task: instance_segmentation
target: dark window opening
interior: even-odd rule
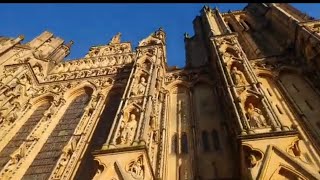
[[[188,144],[187,133],[186,132],[182,132],[181,139],[181,149],[182,153],[183,153],[187,154],[188,152]]]
[[[269,89],[268,87],[267,90],[267,91],[270,96],[272,96],[272,94]]]
[[[232,25],[228,22],[227,24],[229,28],[231,31],[231,32],[235,32],[235,30]]]
[[[280,114],[283,114],[279,106],[277,105],[275,105],[277,109]]]
[[[73,134],[78,124],[79,123],[84,112],[84,110],[88,103],[89,102],[91,93],[87,94],[85,93],[75,98],[70,104],[64,113],[59,122],[54,129],[43,146],[42,147],[30,166],[28,168],[22,179],[24,180],[39,179],[48,179],[50,176],[59,158],[63,152],[63,149],[71,138],[79,138]]]
[[[203,131],[202,134],[202,138],[203,148],[205,152],[211,151],[210,150],[210,146],[208,140],[208,133],[205,131]]]
[[[220,142],[218,134],[216,130],[213,130],[212,133],[213,145],[215,150],[220,150]]]
[[[309,108],[309,109],[313,111],[314,109],[311,105],[306,99],[305,102]]]
[[[171,145],[171,152],[172,154],[176,154],[178,151],[178,137],[176,132],[172,137],[171,142],[172,140]]]
[[[32,131],[36,126],[44,115],[44,113],[50,106],[50,102],[46,102],[46,103],[41,105],[34,110],[32,114],[10,141],[0,152],[0,168],[3,168],[10,159],[10,155],[19,148],[27,137]]]

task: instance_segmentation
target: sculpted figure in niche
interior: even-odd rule
[[[22,90],[24,91],[22,91],[24,95],[27,95],[27,91],[29,90],[31,86],[29,78],[25,75],[23,76],[22,76],[20,80],[20,84],[22,85],[23,89]]]
[[[124,58],[125,63],[131,63],[131,59],[130,55],[125,55]]]
[[[123,64],[123,56],[118,56],[117,59],[117,64],[119,64],[119,65]]]
[[[120,137],[121,144],[130,144],[133,140],[135,131],[137,126],[137,122],[135,114],[130,114],[130,117],[128,121],[124,120],[122,122],[120,127],[122,130]]]
[[[132,90],[132,93],[134,96],[139,95],[143,95],[145,91],[146,86],[146,84],[147,86],[146,81],[144,77],[141,77],[140,80],[140,82],[134,86]]]
[[[257,161],[256,157],[252,154],[251,153],[248,157],[248,159],[250,167],[254,167],[257,163]]]
[[[43,76],[44,75],[40,72],[42,71],[40,65],[36,64],[38,65],[33,66],[34,73],[37,75]]]
[[[222,54],[224,61],[224,62],[228,62],[234,58],[234,56],[227,52],[225,52],[224,54],[223,52],[223,56]]]
[[[62,153],[62,157],[58,164],[57,170],[55,176],[55,178],[61,178],[65,170],[67,165],[69,162],[71,157],[75,151],[76,150],[77,142],[77,138],[73,138],[70,143],[63,148]]]
[[[247,112],[249,119],[249,123],[251,127],[255,127],[259,128],[262,127],[267,126],[264,116],[262,114],[261,110],[258,108],[254,107],[252,103],[249,103],[249,108],[248,106]]]
[[[245,85],[245,77],[243,73],[237,69],[238,68],[234,66],[231,71],[232,81],[233,79],[234,84],[238,86],[242,86]]]
[[[142,178],[143,180],[144,176],[144,169],[143,160],[143,156],[141,156],[143,155],[139,156],[137,160],[129,163],[127,169],[127,170],[135,179]]]
[[[116,64],[116,61],[115,57],[110,57],[110,61],[109,65],[112,66]]]

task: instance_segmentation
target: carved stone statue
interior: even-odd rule
[[[130,114],[130,117],[128,121],[122,121],[121,126],[122,131],[120,137],[121,144],[127,144],[132,142],[134,137],[135,131],[137,127],[137,122],[135,114]]]
[[[110,57],[110,60],[109,65],[112,66],[116,64],[116,60],[115,57],[111,56],[113,57]]]
[[[30,79],[27,75],[23,75],[20,79],[20,83],[22,86],[21,85],[22,89],[22,94],[26,96],[30,95],[28,93],[28,92],[30,89],[32,85],[31,84]]]
[[[85,112],[86,110],[88,116],[91,116],[93,113],[96,107],[100,97],[94,96],[93,95],[91,102],[85,109]]]
[[[58,165],[57,170],[55,174],[55,178],[61,178],[66,168],[68,163],[69,163],[71,157],[75,151],[76,150],[77,142],[77,138],[74,138],[63,148],[62,153],[62,157],[59,162]]]
[[[120,43],[121,38],[120,40],[121,37],[121,33],[120,32],[116,34],[111,40],[109,44],[113,44]]]
[[[315,33],[320,34],[320,25],[319,24],[315,24],[315,25],[308,27],[312,30],[310,31],[314,31]]]
[[[12,154],[10,157],[11,157],[11,160],[13,164],[17,164],[26,154],[25,154],[27,149],[26,144],[27,143],[23,143],[20,148],[19,148],[13,153]]]
[[[59,162],[58,165],[57,169],[58,169],[56,173],[55,178],[61,178],[61,176],[62,176],[65,169],[64,167],[68,164],[68,159],[67,157],[63,157]]]
[[[257,163],[257,161],[256,157],[252,154],[251,153],[248,157],[249,163],[250,163],[250,167],[254,167]]]
[[[231,73],[232,79],[235,85],[241,86],[245,85],[245,77],[243,73],[237,69],[238,68],[234,66],[231,71]]]
[[[135,161],[130,162],[127,167],[127,171],[134,177],[132,178],[139,179],[137,178],[142,179],[144,178],[144,169],[143,160],[143,156],[141,156],[143,155],[139,156],[137,160]]]
[[[249,123],[251,127],[255,127],[259,128],[262,127],[267,126],[266,121],[260,109],[255,107],[254,107],[252,103],[249,103],[249,108],[248,106],[247,112],[249,119]]]
[[[132,93],[134,96],[139,95],[143,95],[145,91],[147,83],[146,85],[146,81],[144,77],[141,77],[140,80],[140,82],[133,87],[132,92]]]
[[[33,66],[33,70],[36,75],[39,76],[43,76],[42,69],[41,65],[37,64]]]

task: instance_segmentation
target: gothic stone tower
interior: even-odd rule
[[[168,67],[166,57],[166,35],[161,28],[141,41],[136,49],[132,50],[130,42],[121,42],[121,33],[115,35],[107,45],[93,46],[84,58],[67,61],[63,60],[69,53],[72,42],[65,44],[63,40],[46,31],[30,42],[22,44],[23,36],[13,39],[0,36],[0,179],[18,179],[29,180],[42,179],[146,180],[159,179],[167,180],[252,179],[319,179],[320,154],[320,73],[320,21],[311,18],[287,4],[263,3],[261,4],[250,4],[242,11],[223,13],[205,6],[193,22],[195,34],[192,38],[185,34],[186,59],[186,68]]]

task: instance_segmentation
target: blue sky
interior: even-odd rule
[[[113,36],[118,32],[122,32],[122,41],[130,41],[135,48],[139,41],[149,35],[160,27],[163,27],[167,35],[167,60],[169,65],[176,65],[183,68],[185,61],[185,56],[183,36],[184,32],[188,32],[190,35],[194,35],[192,21],[205,4],[201,3],[192,3],[184,4],[180,3],[162,4],[158,4],[154,3],[150,4],[141,3],[131,4],[67,4],[29,4],[0,4],[1,8],[0,15],[1,19],[0,28],[0,36],[16,37],[21,34],[25,35],[24,43],[31,40],[46,30],[50,31],[67,42],[72,39],[75,43],[70,54],[66,59],[71,59],[80,58],[84,56],[91,46],[107,44]],[[293,6],[304,12],[316,18],[320,18],[320,4],[302,4],[294,3]],[[229,10],[241,10],[248,4],[244,3],[232,3],[224,4],[212,3],[208,4],[211,8],[218,7],[221,12],[225,12]]]

